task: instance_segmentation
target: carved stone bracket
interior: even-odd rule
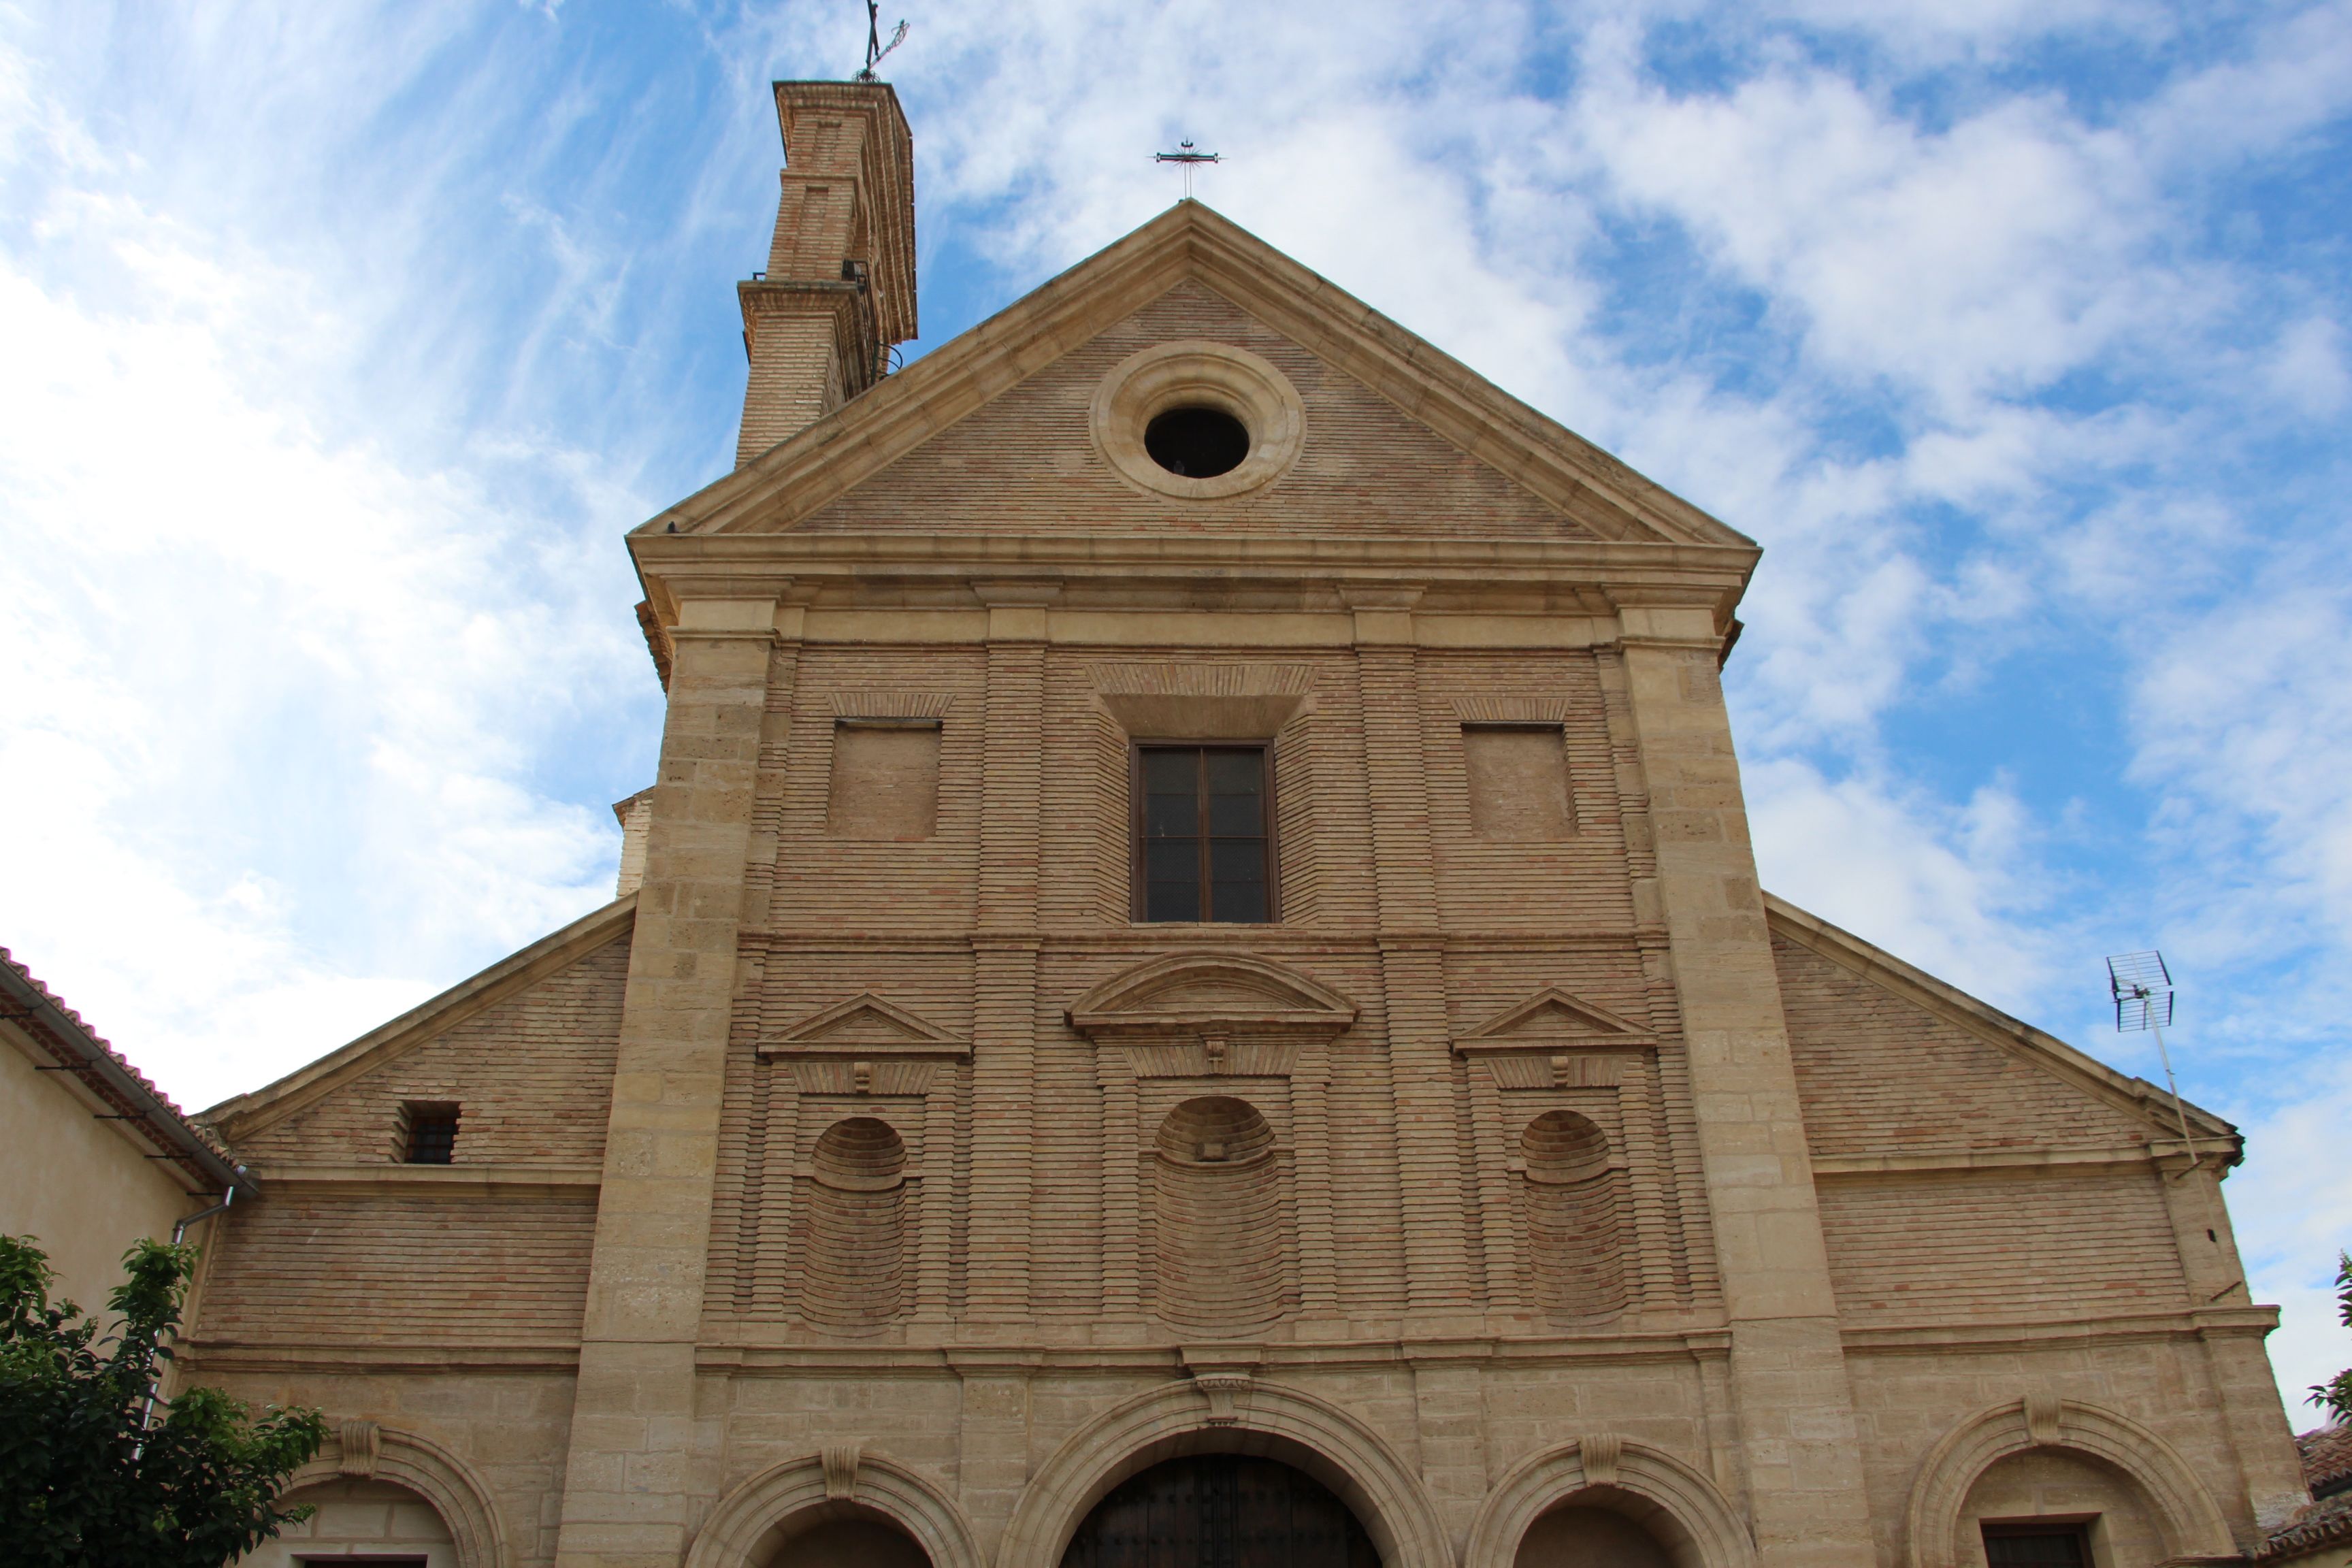
[[[820,1455],[825,1495],[828,1500],[850,1500],[856,1498],[859,1472],[863,1458],[861,1444],[853,1444],[824,1447]]]
[[[377,1423],[363,1419],[352,1419],[341,1422],[339,1432],[340,1452],[337,1466],[339,1474],[347,1478],[360,1479],[373,1479],[377,1473],[381,1458],[381,1430]]]
[[[1211,1426],[1231,1426],[1237,1422],[1253,1381],[1249,1376],[1236,1373],[1195,1374],[1193,1384],[1205,1395],[1209,1408],[1208,1421]]]
[[[1624,1439],[1617,1434],[1591,1434],[1578,1438],[1578,1452],[1586,1485],[1614,1487],[1618,1483],[1620,1464],[1624,1449]]]

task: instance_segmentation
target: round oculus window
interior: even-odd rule
[[[1151,418],[1144,430],[1144,445],[1151,459],[1167,472],[1182,478],[1205,479],[1224,475],[1238,468],[1250,454],[1250,433],[1239,419],[1221,409],[1196,405],[1174,407]]]
[[[1138,489],[1185,501],[1214,501],[1254,491],[1286,473],[1299,455],[1304,433],[1304,405],[1295,387],[1277,367],[1245,349],[1204,340],[1161,342],[1132,354],[1107,374],[1090,399],[1088,423],[1097,450],[1122,480]]]

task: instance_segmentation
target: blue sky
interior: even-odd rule
[[[1187,134],[1230,159],[1201,180],[1205,200],[1768,546],[1728,680],[1768,886],[2137,1073],[2158,1073],[2147,1037],[2116,1037],[2104,1007],[2103,954],[2160,945],[2184,986],[2177,1049],[2186,1091],[2249,1130],[2250,1161],[2228,1184],[2258,1298],[2287,1306],[2273,1353],[2291,1391],[2352,1362],[2323,1288],[2352,1226],[2340,1147],[2352,1109],[2352,575],[2345,568],[2352,395],[2352,4],[2165,5],[2124,0],[1663,0],[1601,5],[907,4],[911,35],[888,67],[916,128],[923,342],[940,342],[1161,209],[1178,187],[1147,155]],[[762,262],[776,189],[772,77],[846,75],[864,39],[856,0],[777,5],[434,4],[125,6],[0,3],[0,817],[13,826],[0,938],[184,1100],[207,1104],[319,1054],[608,897],[618,837],[606,806],[650,778],[660,700],[635,627],[623,530],[729,468],[743,373],[731,282]]]

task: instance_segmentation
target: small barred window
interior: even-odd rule
[[[405,1109],[406,1130],[403,1156],[404,1163],[418,1164],[448,1164],[453,1163],[455,1143],[458,1130],[460,1109],[456,1103],[410,1103]]]

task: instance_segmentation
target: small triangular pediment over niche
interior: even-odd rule
[[[1091,1037],[1116,1034],[1279,1030],[1337,1035],[1352,1025],[1359,1010],[1349,999],[1286,966],[1241,954],[1168,956],[1130,968],[1095,986],[1072,1004],[1066,1016],[1073,1027]]]
[[[915,1015],[867,991],[814,1014],[758,1041],[757,1051],[767,1056],[844,1055],[847,1056],[969,1057],[971,1045]]]
[[[1454,1040],[1455,1050],[1466,1054],[1491,1051],[1636,1047],[1655,1043],[1653,1032],[1602,1006],[1555,986],[1546,988],[1498,1014],[1470,1033]]]

